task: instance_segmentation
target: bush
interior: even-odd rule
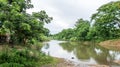
[[[0,67],[24,67],[24,65],[16,63],[4,63],[0,65]]]
[[[47,56],[44,54],[40,52],[36,51],[32,51],[28,49],[23,49],[19,50],[15,49],[7,50],[7,49],[1,52],[0,53],[0,67],[39,67],[44,64],[51,63],[53,59],[51,57]]]

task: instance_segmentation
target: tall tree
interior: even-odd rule
[[[88,32],[89,32],[90,22],[86,20],[80,19],[76,22],[75,26],[76,28],[75,29],[76,35],[78,40],[86,40],[88,38],[86,37]]]
[[[48,23],[52,20],[51,17],[48,16],[45,11],[41,11],[37,13],[34,13],[31,15],[27,13],[26,14],[26,9],[29,9],[33,7],[32,3],[31,5],[31,0],[9,0],[3,1],[1,0],[0,3],[0,34],[4,34],[9,33],[11,38],[11,42],[18,43],[32,43],[36,41],[40,41],[43,40],[42,37],[43,36],[48,33],[48,28],[46,31],[45,29],[47,28],[44,28],[44,24],[47,23]]]
[[[97,10],[98,12],[94,14],[93,14],[91,19],[94,23],[93,27],[94,26],[96,30],[96,36],[98,36],[98,40],[100,38],[101,39],[105,39],[116,38],[120,37],[120,1],[115,1],[117,2],[111,2],[106,4],[102,6]]]

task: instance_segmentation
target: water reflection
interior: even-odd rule
[[[66,42],[51,40],[53,41],[48,42],[42,49],[42,51],[46,53],[50,53],[51,56],[63,58],[77,62],[81,63],[94,64],[100,64],[111,65],[115,65],[115,63],[113,63],[113,60],[119,60],[120,58],[120,51],[116,51],[104,48],[100,46],[99,46],[93,42]],[[72,60],[71,58],[72,56]]]

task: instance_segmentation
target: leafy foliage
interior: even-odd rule
[[[98,36],[98,40],[100,38],[105,39],[109,39],[118,38],[120,36],[119,31],[120,33],[120,1],[115,1],[117,2],[111,2],[102,6],[97,10],[98,12],[94,14],[93,13],[91,20],[95,21],[94,22],[93,28],[94,27],[95,27],[96,33],[97,38]]]
[[[76,22],[75,26],[76,27],[72,29],[68,29],[64,30],[61,32],[55,35],[55,36],[57,39],[70,40],[74,41],[77,40],[87,40],[87,37],[86,37],[89,30],[90,25],[89,21],[81,19],[80,19]]]
[[[11,50],[8,51],[8,50],[8,49],[1,52],[0,53],[0,67],[38,67],[44,64],[47,64],[51,62],[52,61],[54,60],[50,57],[45,55],[45,54],[38,52],[27,49],[19,50],[15,49]],[[45,61],[46,60],[48,61]]]
[[[44,24],[46,23],[50,23],[50,22],[52,19],[52,17],[49,17],[46,13],[45,11],[35,12],[34,11],[32,15],[27,13],[26,14],[26,9],[29,9],[33,7],[33,5],[32,5],[30,0],[19,0],[21,1],[13,0],[9,0],[3,1],[1,0],[0,3],[0,34],[4,35],[4,34],[8,33],[7,34],[9,33],[11,38],[10,41],[10,42],[15,44],[18,43],[22,43],[27,44],[34,43],[35,41],[38,42],[36,41],[41,41],[45,40],[43,39],[42,38],[47,35],[48,37],[49,33],[49,30],[46,28],[44,28]],[[30,42],[34,40],[35,40],[34,42]],[[42,33],[42,37],[41,35]]]
[[[76,31],[76,35],[78,38],[78,40],[86,40],[88,38],[86,37],[89,31],[90,23],[89,21],[81,19],[80,19],[76,22],[75,27],[76,25],[75,33]]]
[[[44,64],[47,64],[52,62],[53,60],[54,59],[49,56],[47,56],[43,53],[39,51],[38,50],[40,46],[34,47],[38,49],[30,49],[24,45],[25,46],[20,49],[16,49],[15,46],[17,44],[29,44],[29,45],[26,46],[31,46],[30,44],[35,44],[34,45],[34,46],[40,41],[44,41],[49,34],[49,30],[46,28],[44,26],[45,23],[51,23],[49,22],[53,19],[47,15],[45,11],[35,12],[31,14],[26,13],[26,10],[34,7],[33,6],[31,3],[31,0],[0,0],[0,39],[0,43],[4,43],[1,40],[4,39],[8,39],[13,46],[14,43],[14,47],[12,48],[6,49],[2,51],[0,51],[0,67],[38,67]],[[26,47],[26,49],[22,49],[25,47]],[[9,39],[10,37],[10,41]],[[2,38],[3,37],[5,38]]]
[[[99,41],[118,38],[120,37],[120,1],[115,1],[117,2],[111,2],[101,6],[97,11],[97,13],[93,14],[91,18],[91,22],[90,22],[86,20],[80,19],[76,22],[75,27],[76,28],[74,28],[70,31],[69,31],[70,29],[63,30],[63,31],[59,33],[54,36],[55,37],[59,39],[72,40],[99,40]],[[89,24],[92,23],[91,25]]]

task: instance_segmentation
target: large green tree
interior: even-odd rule
[[[87,40],[87,35],[89,31],[90,23],[89,21],[81,19],[78,19],[78,20],[75,25],[75,33],[76,31],[75,35],[76,33],[75,37],[76,36],[78,40]]]
[[[35,41],[39,41],[43,40],[42,37],[46,35],[44,34],[48,35],[49,30],[45,28],[44,27],[45,22],[46,23],[48,23],[53,19],[47,15],[45,11],[35,12],[31,14],[33,15],[26,13],[27,8],[28,9],[33,8],[33,5],[31,4],[31,0],[18,0],[20,1],[16,0],[0,0],[0,34],[3,35],[1,34],[6,34],[6,33],[10,35],[11,38],[10,39],[11,43],[34,43]]]
[[[93,14],[91,19],[94,23],[93,27],[95,28],[96,33],[95,33],[98,39],[103,39],[101,40],[106,39],[119,38],[120,36],[120,1],[115,1],[117,2],[111,2],[104,5],[100,7],[97,11],[97,13]]]

